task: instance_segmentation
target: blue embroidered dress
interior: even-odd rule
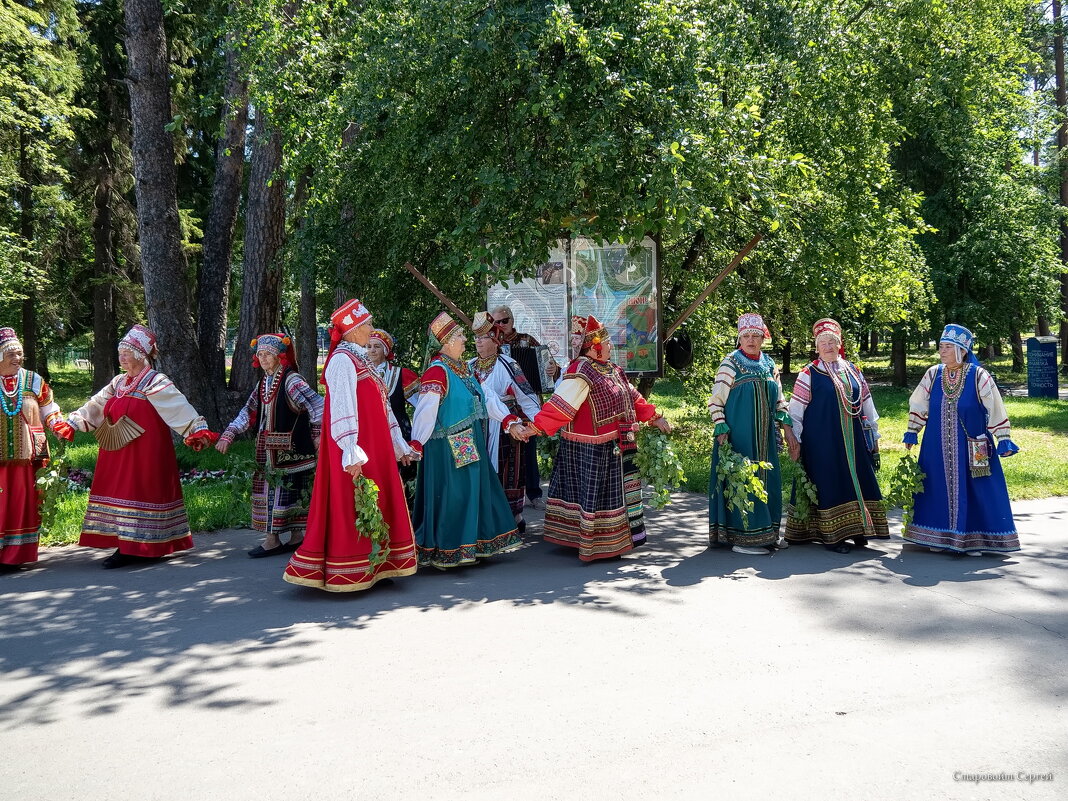
[[[771,462],[773,469],[758,474],[767,489],[767,503],[749,495],[754,507],[745,521],[740,511],[727,508],[722,484],[716,474],[721,448],[717,439],[713,443],[709,495],[709,539],[712,546],[721,543],[751,547],[769,546],[778,543],[782,511],[782,482],[779,458],[777,424],[792,425],[781,385],[778,369],[768,355],[762,353],[756,361],[737,350],[722,361],[718,370],[712,395],[708,404],[714,426],[714,435],[728,434],[731,447],[735,452],[754,461]]]
[[[1018,450],[1009,437],[1010,429],[1003,403],[990,373],[975,364],[965,363],[953,381],[941,364],[930,368],[910,398],[910,411],[906,443],[916,444],[920,428],[927,426],[917,462],[925,475],[923,492],[915,495],[914,518],[903,534],[904,539],[917,544],[959,552],[974,551],[1018,551],[1020,547],[999,455]],[[989,456],[989,475],[972,476],[966,436],[986,440]]]

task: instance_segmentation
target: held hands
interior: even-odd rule
[[[53,430],[57,437],[68,442],[72,442],[74,437],[75,429],[68,421],[61,421],[56,424]]]
[[[184,444],[197,452],[214,443],[219,439],[219,434],[205,429],[191,435],[184,440]]]
[[[219,453],[226,454],[231,443],[231,441],[227,439],[220,438],[216,443],[214,447]]]
[[[668,434],[672,431],[672,427],[669,421],[665,417],[660,417],[652,421],[649,423],[663,433]]]

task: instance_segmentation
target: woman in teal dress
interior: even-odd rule
[[[748,313],[738,319],[739,348],[725,358],[718,369],[713,392],[708,405],[715,428],[709,494],[709,545],[730,544],[734,552],[766,556],[772,547],[786,547],[780,540],[780,526],[782,510],[782,484],[778,451],[778,429],[780,425],[792,453],[797,447],[777,368],[769,356],[761,353],[761,347],[770,336],[760,314]],[[763,502],[751,495],[753,508],[744,519],[740,510],[727,508],[723,486],[717,477],[720,449],[727,441],[735,452],[752,460],[772,463],[772,469],[760,471],[759,476],[767,490],[767,501]]]
[[[430,324],[430,349],[433,355],[421,379],[420,396],[412,422],[412,448],[422,453],[413,519],[420,564],[446,569],[515,550],[522,544],[513,515],[486,448],[486,425],[501,425],[505,431],[519,439],[527,438],[521,419],[509,413],[497,397],[486,397],[462,357],[466,338],[460,326],[444,312]]]

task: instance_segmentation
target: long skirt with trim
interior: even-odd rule
[[[442,569],[454,567],[516,550],[522,545],[514,517],[499,480],[489,461],[485,437],[482,430],[476,430],[472,438],[479,454],[478,460],[456,468],[451,448],[446,438],[431,438],[425,445],[417,482],[415,515],[416,537],[420,564]],[[484,421],[475,421],[474,427],[484,426]]]
[[[561,439],[550,482],[545,516],[544,539],[551,543],[577,548],[581,561],[590,561],[621,555],[644,543],[646,538],[640,482],[633,458],[635,451],[632,446],[623,452],[615,442],[599,443],[585,443]]]
[[[918,465],[925,475],[922,492],[914,495],[914,514],[902,537],[909,542],[956,552],[979,551],[1008,552],[1020,550],[1020,543],[1012,513],[1002,466],[992,437],[985,430],[986,414],[971,383],[966,387],[957,403],[945,402],[941,384],[936,382],[931,394],[931,411],[920,447]],[[968,450],[962,418],[970,431],[983,431],[988,441],[990,475],[973,477],[968,462]]]
[[[0,462],[0,549],[0,565],[17,565],[35,562],[38,558],[39,529],[41,524],[40,511],[40,498],[35,485],[36,464],[26,461],[13,462]]]
[[[376,385],[368,378],[356,381],[360,424],[357,440],[369,459],[362,467],[362,474],[376,483],[379,489],[377,504],[388,527],[388,552],[378,565],[372,540],[356,529],[355,490],[352,478],[343,468],[341,450],[330,435],[331,405],[329,391],[325,401],[320,452],[316,470],[307,528],[303,542],[293,555],[283,575],[286,582],[333,592],[352,592],[368,589],[381,579],[413,575],[417,569],[412,527],[394,452],[384,405]]]
[[[514,518],[517,522],[522,519],[524,505],[526,466],[525,452],[527,448],[535,446],[517,442],[503,432],[498,439],[498,476]]]
[[[280,534],[289,530],[293,538],[300,539],[307,525],[311,483],[314,465],[308,464],[307,469],[280,474],[277,486],[270,486],[261,468],[253,477],[251,495],[252,528],[258,532]],[[257,436],[256,461],[261,467],[266,464],[268,457],[261,438]]]
[[[192,548],[193,544],[179,478],[177,461],[170,429],[147,399],[133,394],[122,397],[114,396],[106,402],[104,415],[112,424],[126,415],[144,429],[144,433],[119,450],[99,450],[79,545],[97,548],[116,548],[123,554],[146,557],[161,557],[176,551]]]

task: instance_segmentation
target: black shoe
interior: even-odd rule
[[[851,545],[843,541],[838,543],[825,545],[826,549],[833,552],[841,554],[846,554],[850,553],[852,549]]]
[[[526,528],[526,524],[525,520],[520,520],[516,522],[517,530],[520,534],[524,533]]]
[[[0,573],[13,573],[17,572],[21,570],[24,564],[0,564]]]
[[[249,558],[260,558],[283,554],[292,552],[296,548],[291,548],[286,544],[281,544],[269,549],[265,549],[261,544],[248,552]]]
[[[117,548],[116,551],[100,563],[103,569],[113,569],[133,564],[140,561],[139,557],[132,555],[120,553]]]

